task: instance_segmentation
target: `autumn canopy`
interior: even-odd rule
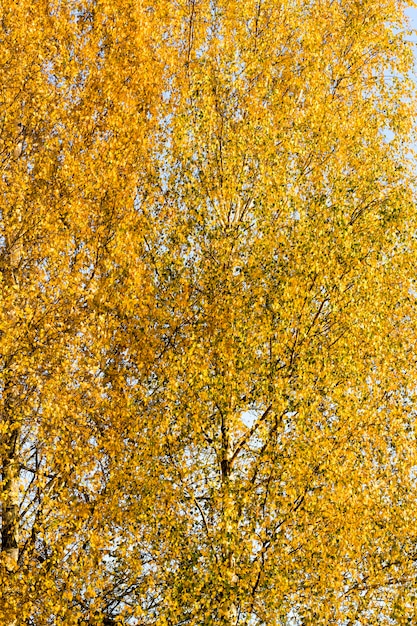
[[[405,625],[417,623],[417,559],[416,320],[417,210],[415,204],[413,53],[402,0],[3,0],[0,7],[0,444],[1,483],[0,626],[329,626]]]

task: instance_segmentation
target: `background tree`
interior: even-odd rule
[[[123,320],[115,328],[112,306],[128,283],[135,299],[141,286],[146,286],[146,275],[137,266],[132,278],[128,247],[129,234],[135,227],[136,183],[146,168],[152,108],[160,96],[158,61],[153,64],[152,74],[142,60],[150,54],[154,41],[147,39],[155,24],[148,12],[145,26],[142,22],[143,13],[136,6],[86,6],[70,3],[24,2],[2,8],[1,188],[2,354],[1,422],[2,496],[2,545],[0,621],[5,624],[40,623],[79,623],[79,618],[100,621],[112,601],[117,603],[119,582],[110,578],[107,553],[116,547],[113,529],[104,530],[107,509],[117,518],[117,494],[108,494],[111,468],[118,447],[115,431],[123,428],[119,397],[113,389],[112,350],[123,351],[113,338]],[[129,23],[130,40],[123,45],[124,55],[118,55],[120,42],[115,35]],[[72,599],[71,581],[82,571],[79,597]],[[152,351],[150,333],[141,358]],[[104,585],[107,599],[94,604]]]

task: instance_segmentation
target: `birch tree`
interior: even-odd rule
[[[407,624],[415,620],[415,321],[415,208],[412,147],[415,110],[411,46],[406,39],[405,3],[394,0],[289,1],[89,2],[24,2],[1,8],[1,230],[2,316],[1,459],[2,545],[0,621],[6,624],[252,625]]]

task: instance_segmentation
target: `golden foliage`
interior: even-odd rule
[[[412,151],[414,104],[411,51],[402,0],[247,0],[209,1],[57,0],[5,2],[0,9],[1,379],[2,547],[0,569],[0,624],[49,625],[113,624],[170,625],[406,624],[415,622],[417,466],[415,432],[415,212]]]

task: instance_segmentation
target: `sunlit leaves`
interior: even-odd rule
[[[415,343],[414,304],[415,213],[411,146],[414,108],[410,45],[406,41],[403,3],[392,0],[287,2],[245,0],[238,2],[28,2],[2,6],[0,35],[1,355],[2,552],[0,621],[9,624],[228,624],[379,624],[414,619],[415,551]]]

